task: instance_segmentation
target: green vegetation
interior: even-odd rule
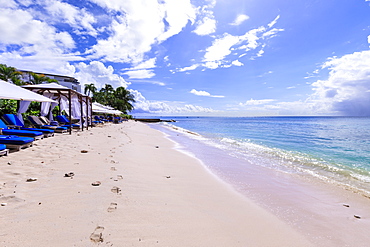
[[[94,84],[92,82],[91,84],[85,85],[84,93],[90,96],[90,92],[93,95],[92,98],[93,101],[104,105],[110,106],[125,113],[126,114],[134,109],[133,105],[131,104],[135,102],[134,96],[128,90],[123,87],[119,87],[115,90],[111,85],[107,84],[102,88],[98,91]]]
[[[5,114],[16,114],[17,112],[17,102],[16,100],[4,99],[0,99],[0,116],[1,116]]]
[[[42,74],[42,75],[37,74],[35,73],[31,73],[32,78],[30,79],[30,83],[35,85],[36,84],[41,84],[45,82],[48,83],[52,83],[54,82],[59,84],[59,82],[57,80],[53,79],[50,78]]]
[[[0,64],[0,79],[5,80],[3,81],[11,82],[17,85],[23,85],[24,83],[21,79],[21,72],[17,71],[16,68],[12,67],[8,67],[8,66],[4,64]]]

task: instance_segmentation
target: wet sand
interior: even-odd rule
[[[304,236],[291,226],[267,210],[240,194],[210,173],[199,161],[175,149],[175,145],[160,132],[151,128],[145,124],[130,121],[122,124],[97,127],[81,132],[75,132],[71,135],[60,135],[35,142],[35,146],[0,158],[0,203],[7,204],[0,207],[0,246],[203,246],[313,246]],[[28,178],[37,178],[32,182],[26,182]],[[74,176],[66,177],[64,175],[72,172]]]
[[[152,127],[160,130],[167,134],[169,138],[179,144],[177,148],[194,156],[202,161],[203,165],[219,178],[224,181],[245,197],[272,213],[298,231],[316,246],[345,246],[364,247],[369,246],[370,212],[370,198],[335,184],[320,180],[305,173],[290,173],[279,170],[273,168],[273,161],[265,166],[253,162],[238,156],[234,153],[208,144],[203,138],[185,131],[178,130],[158,125],[151,125]]]

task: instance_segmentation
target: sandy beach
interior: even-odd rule
[[[202,166],[200,161],[174,149],[175,143],[166,138],[164,134],[142,123],[130,121],[126,123],[93,128],[86,131],[61,135],[37,141],[33,147],[0,158],[0,193],[1,211],[0,246],[203,246],[313,246],[301,234],[269,212],[237,193],[229,186],[218,179]],[[26,182],[30,178],[36,178],[36,181]],[[64,177],[69,173],[73,173],[71,177]],[[99,186],[93,186],[96,181]]]

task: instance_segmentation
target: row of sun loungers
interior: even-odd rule
[[[56,126],[44,124],[39,118],[35,117],[29,117],[30,121],[34,127],[26,127],[22,121],[14,114],[6,114],[2,116],[3,121],[0,118],[0,155],[7,155],[10,149],[14,149],[18,151],[23,148],[32,146],[34,141],[54,136],[54,133],[66,133],[69,127]],[[46,121],[46,118],[43,120]]]
[[[57,121],[50,121],[45,117],[28,116],[28,120],[32,125],[32,127],[26,127],[24,123],[14,114],[6,114],[2,116],[3,121],[0,118],[0,156],[7,155],[10,149],[14,149],[18,151],[23,148],[30,147],[32,146],[34,141],[54,136],[54,133],[67,133],[69,128],[79,129],[80,125],[74,123],[70,123],[69,119],[63,115],[56,116]],[[126,120],[118,117],[111,117],[105,118],[102,116],[94,116],[93,124],[102,124],[110,122],[115,123],[120,123]]]

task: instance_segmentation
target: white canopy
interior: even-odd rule
[[[118,115],[122,114],[122,112],[118,110],[113,110],[115,109],[109,106],[106,106],[99,103],[94,102],[92,105],[92,110],[93,112],[109,114]]]
[[[10,99],[26,101],[48,102],[58,103],[57,102],[53,100],[36,93],[29,91],[31,90],[24,89],[14,84],[1,80],[0,81],[0,99]]]
[[[43,83],[45,84],[28,85],[23,86],[23,87],[33,91],[39,91],[41,89],[48,89],[48,92],[53,93],[57,93],[57,90],[70,90],[69,88],[56,83]]]

